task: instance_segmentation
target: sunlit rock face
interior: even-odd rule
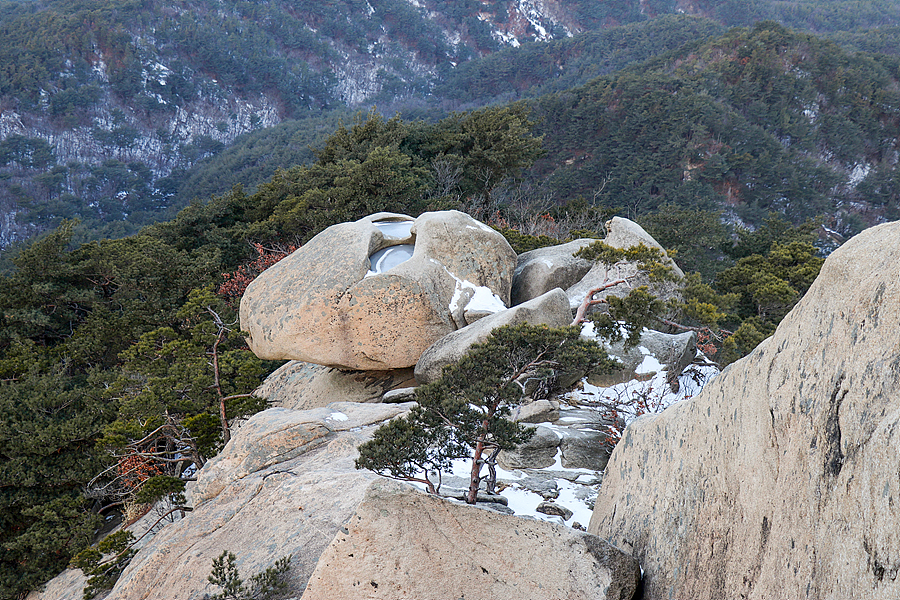
[[[487,313],[505,308],[509,302],[516,255],[502,235],[463,213],[455,211],[425,213],[417,218],[383,212],[349,223],[338,224],[327,229],[298,250],[263,273],[245,291],[240,311],[242,329],[249,332],[248,344],[259,357],[270,359],[291,359],[346,369],[383,370],[414,366],[422,352],[435,341]]]
[[[900,223],[889,223],[866,230],[837,249],[825,262],[817,279],[772,335],[746,357],[730,366],[696,396],[656,414],[641,417],[628,426],[609,463],[588,530],[638,558],[644,570],[644,598],[708,600],[723,598],[900,598],[900,458],[900,251]]]
[[[445,366],[458,362],[471,348],[474,344],[485,342],[494,330],[503,326],[513,326],[526,323],[534,325],[546,325],[550,327],[561,327],[571,324],[572,316],[565,293],[559,289],[554,289],[539,297],[505,311],[501,311],[482,319],[475,323],[450,334],[437,341],[423,352],[415,368],[415,378],[420,383],[430,383],[439,379]]]

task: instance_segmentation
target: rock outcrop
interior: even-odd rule
[[[188,488],[188,500],[195,507],[183,520],[165,527],[138,552],[106,600],[198,600],[218,590],[205,581],[214,561],[225,549],[237,554],[237,566],[243,574],[257,573],[272,565],[280,556],[293,555],[287,579],[290,594],[301,595],[320,555],[354,511],[376,475],[355,469],[356,446],[368,439],[376,424],[405,412],[412,405],[336,403],[328,407],[300,412],[277,408],[256,414],[238,430],[231,442],[199,472],[198,481]]]
[[[608,353],[619,361],[621,366],[611,372],[592,373],[588,375],[588,382],[597,386],[607,386],[634,379],[646,379],[653,374],[665,370],[670,376],[670,381],[678,377],[697,356],[696,342],[697,336],[695,332],[686,332],[679,334],[667,334],[652,330],[645,330],[641,335],[639,343],[634,347],[626,348],[624,341],[605,345]]]
[[[556,402],[557,407],[555,411],[543,413],[544,419],[530,418],[523,420],[516,417],[523,411],[527,416],[530,405],[548,401],[538,401],[518,407],[512,415],[518,422],[539,423],[532,438],[515,449],[499,452],[498,465],[507,470],[531,470],[548,468],[557,465],[564,469],[587,469],[600,472],[605,468],[612,450],[608,430],[613,424],[612,419],[603,415],[600,410],[576,408]]]
[[[263,383],[254,391],[254,395],[268,400],[272,405],[297,410],[303,410],[325,406],[333,402],[343,401],[350,402],[381,402],[385,394],[394,390],[416,385],[412,368],[383,371],[348,371],[297,361],[290,361],[269,375]]]
[[[598,261],[581,280],[566,289],[573,310],[579,306],[590,291],[609,281],[627,277],[630,283],[615,286],[598,293],[594,298],[604,298],[608,296],[625,297],[635,288],[646,285],[651,293],[665,302],[676,294],[677,285],[672,282],[651,281],[647,273],[638,273],[637,264],[627,263],[619,266],[609,267]],[[661,250],[663,254],[662,263],[671,268],[675,277],[679,279],[684,277],[684,273],[666,253],[659,243],[635,222],[619,217],[615,217],[606,223],[607,235],[602,241],[613,248],[626,249],[640,244]]]
[[[595,242],[595,239],[579,239],[568,243],[536,249],[519,255],[512,286],[511,301],[512,305],[517,305],[528,301],[556,288],[566,289],[578,283],[591,269],[595,264],[591,261],[575,257],[574,253]]]
[[[330,227],[283,260],[268,269],[249,285],[241,301],[241,327],[250,333],[248,342],[255,355],[270,359],[292,359],[345,369],[386,370],[405,368],[414,365],[424,349],[448,333],[491,311],[507,307],[517,257],[502,235],[461,212],[449,211],[424,214],[414,220],[407,216],[382,213]],[[387,249],[396,251],[389,255],[376,253]]]
[[[773,334],[747,357],[729,367],[697,397],[677,404],[658,415],[641,417],[628,427],[608,466],[589,530],[640,559],[645,572],[644,597],[649,599],[778,598],[900,598],[900,457],[900,238],[900,222],[870,228],[843,245],[827,259],[816,282]]]
[[[556,289],[525,303],[481,319],[473,324],[449,334],[438,340],[424,351],[416,364],[414,372],[418,383],[430,383],[440,378],[443,367],[458,361],[466,354],[471,346],[486,340],[494,329],[507,325],[519,325],[525,323],[536,325],[542,324],[551,327],[561,327],[571,324],[572,318],[566,295],[562,290]]]
[[[603,240],[606,244],[615,248],[624,249],[641,244],[663,251],[664,255],[663,263],[670,267],[678,278],[684,278],[684,273],[672,259],[665,253],[665,249],[649,234],[638,224],[628,219],[620,217],[614,217],[606,223],[607,235]]]
[[[323,554],[302,600],[332,600],[393,599],[442,600],[450,598],[484,598],[533,600],[627,599],[633,596],[641,574],[636,561],[596,537],[559,525],[533,520],[511,517],[429,496],[404,484],[388,481],[372,483],[354,515]]]

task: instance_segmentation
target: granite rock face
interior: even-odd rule
[[[645,273],[638,273],[637,265],[632,263],[609,267],[598,261],[581,280],[566,289],[573,310],[579,306],[589,292],[606,282],[627,277],[630,284],[620,284],[598,293],[594,298],[605,298],[609,296],[625,297],[635,288],[646,285],[651,293],[665,302],[677,294],[677,283],[652,281]],[[663,253],[663,264],[669,266],[677,279],[684,278],[684,273],[668,255],[659,243],[636,223],[622,217],[615,217],[606,223],[607,235],[602,241],[613,248],[626,249],[643,243],[647,247],[660,249]]]
[[[295,410],[303,410],[322,407],[334,402],[342,401],[351,402],[381,402],[385,394],[394,390],[416,385],[412,368],[383,371],[348,371],[297,361],[290,361],[269,375],[263,383],[254,391],[254,395],[269,400],[272,405]]]
[[[556,288],[566,289],[578,283],[594,266],[592,261],[574,257],[574,253],[596,241],[595,239],[579,239],[563,244],[537,249],[519,254],[513,282],[511,300],[512,305],[517,305],[542,295],[547,292]]]
[[[302,600],[336,600],[388,599],[445,600],[449,598],[484,598],[533,600],[632,599],[640,577],[638,562],[596,537],[559,525],[504,515],[430,496],[406,485],[384,480],[373,483],[344,531],[339,533],[321,558]]]
[[[414,220],[406,216],[380,212],[355,222],[331,226],[286,258],[271,267],[249,285],[240,303],[241,328],[249,332],[248,344],[259,357],[270,359],[290,359],[346,369],[387,370],[411,367],[430,344],[488,311],[508,307],[516,256],[501,234],[458,211],[426,213]],[[377,252],[403,247],[392,259]]]
[[[376,425],[409,409],[411,404],[371,404],[339,403],[313,410],[297,411],[275,408],[256,414],[236,432],[230,443],[199,472],[197,482],[188,487],[188,501],[195,509],[179,522],[164,527],[137,553],[106,600],[200,600],[219,590],[206,582],[214,561],[225,549],[234,552],[241,574],[257,573],[272,565],[280,556],[293,555],[287,581],[291,595],[300,596],[321,554],[358,505],[376,474],[355,470],[356,446],[369,438]]]
[[[644,597],[649,599],[778,598],[900,598],[900,418],[900,222],[870,228],[844,244],[827,259],[816,282],[773,334],[747,357],[730,366],[697,397],[631,423],[612,455],[588,530],[639,558],[645,571]]]
[[[507,325],[519,325],[525,323],[535,325],[542,324],[551,327],[563,327],[571,324],[572,316],[565,293],[558,288],[539,297],[505,311],[501,311],[445,336],[426,349],[418,360],[414,371],[416,379],[419,383],[430,383],[440,378],[443,367],[458,361],[466,354],[472,345],[486,341],[494,329]]]
[[[665,249],[649,234],[638,224],[628,219],[620,217],[613,217],[610,221],[606,222],[607,236],[603,239],[606,244],[615,248],[624,249],[641,244],[662,250],[664,254],[663,262],[670,267],[678,278],[683,278],[684,274],[674,261],[665,254]]]
[[[587,379],[589,383],[599,386],[607,386],[633,379],[646,379],[654,373],[665,369],[670,375],[670,379],[674,381],[697,356],[696,340],[697,334],[691,331],[678,334],[667,334],[652,330],[645,330],[641,335],[640,342],[634,347],[626,348],[624,341],[606,345],[607,352],[622,364],[612,372],[590,373]]]

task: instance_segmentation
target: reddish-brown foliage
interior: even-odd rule
[[[243,294],[249,284],[261,273],[296,250],[298,246],[292,245],[277,249],[265,248],[261,243],[253,243],[257,256],[256,258],[232,272],[222,274],[224,280],[217,290],[217,294],[229,300],[239,299]]]
[[[134,490],[141,486],[145,481],[151,477],[163,474],[163,469],[149,457],[138,454],[131,454],[120,458],[116,466],[117,475],[120,479],[123,486],[126,490]]]

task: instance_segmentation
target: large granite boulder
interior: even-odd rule
[[[552,428],[545,425],[539,425],[534,428],[534,433],[528,441],[521,444],[513,450],[499,452],[497,463],[504,469],[510,471],[524,469],[541,469],[553,466],[558,452],[561,437]]]
[[[900,457],[900,222],[870,228],[844,244],[827,259],[816,282],[773,334],[747,357],[730,366],[699,395],[670,407],[661,414],[638,418],[626,430],[609,463],[589,530],[639,559],[645,571],[644,598],[686,598],[697,600],[725,598],[900,598]]]
[[[87,583],[87,578],[80,569],[67,569],[39,588],[29,593],[24,600],[78,600],[83,598],[83,591]]]
[[[354,511],[376,475],[355,469],[356,445],[368,439],[377,424],[407,411],[412,405],[343,403],[301,412],[275,408],[254,415],[236,433],[224,450],[206,464],[188,490],[188,501],[195,507],[182,521],[164,527],[136,555],[111,592],[107,600],[199,600],[218,590],[206,582],[214,559],[227,549],[237,555],[237,566],[244,575],[263,571],[283,555],[293,555],[287,579],[289,593],[300,596],[321,554]]]
[[[429,383],[439,379],[444,366],[458,362],[474,344],[486,341],[493,330],[505,325],[516,325],[527,323],[535,325],[542,324],[552,327],[571,325],[572,317],[567,297],[561,289],[555,289],[539,297],[507,310],[501,311],[480,320],[464,328],[449,334],[438,340],[424,351],[416,364],[414,373],[418,383]]]
[[[268,400],[271,405],[297,410],[303,410],[321,407],[337,401],[358,402],[381,402],[385,394],[391,391],[416,385],[412,368],[383,371],[349,371],[297,361],[290,361],[269,375],[263,383],[254,391],[254,395]]]
[[[578,283],[591,269],[595,264],[591,261],[577,257],[573,254],[596,241],[595,239],[579,239],[568,243],[532,250],[519,255],[513,281],[510,303],[514,306],[530,300],[556,288],[566,289]]]
[[[638,562],[596,537],[560,525],[504,515],[428,495],[406,485],[390,481],[372,483],[345,530],[341,531],[323,554],[301,600],[340,600],[387,599],[445,600],[450,598],[540,600],[632,599],[640,578]]]
[[[425,348],[445,335],[491,311],[504,309],[509,301],[516,256],[506,240],[494,230],[458,211],[426,213],[414,220],[407,216],[382,213],[327,228],[291,255],[269,268],[249,285],[240,303],[241,327],[249,333],[248,344],[259,357],[270,359],[292,359],[341,368],[367,370],[391,370],[413,366]]]
[[[628,277],[629,283],[615,286],[598,293],[594,298],[604,298],[610,296],[624,297],[628,295],[632,289],[646,285],[651,293],[665,302],[677,294],[677,283],[651,281],[646,273],[640,273],[636,264],[628,263],[619,266],[609,267],[598,261],[580,281],[566,289],[572,309],[576,309],[581,304],[588,293],[606,282]],[[606,223],[607,235],[603,242],[615,248],[624,249],[642,244],[663,251],[663,263],[671,268],[673,273],[677,279],[684,278],[684,273],[666,253],[659,243],[636,223],[622,217],[615,217]]]

